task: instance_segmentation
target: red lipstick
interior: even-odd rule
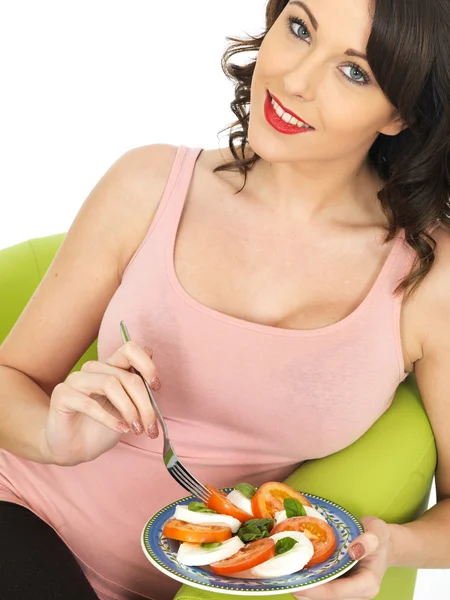
[[[264,113],[267,121],[275,130],[281,133],[290,135],[314,131],[314,128],[313,128],[297,115],[283,106],[279,100],[274,96],[267,92],[264,108]],[[301,123],[305,126],[300,126],[294,123],[288,123],[278,115],[272,103],[272,99],[277,103],[284,112],[294,118]]]

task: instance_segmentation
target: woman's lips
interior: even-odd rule
[[[267,121],[277,132],[289,135],[304,133],[314,131],[314,129],[289,111],[287,111],[279,104],[277,100],[267,93],[264,108],[265,117]],[[276,111],[276,107],[273,106],[273,100],[286,116],[289,116],[290,121],[294,120],[294,122],[286,122]]]
[[[310,125],[295,113],[289,109],[287,109],[275,95],[269,92],[268,91],[268,95],[280,106],[282,110],[292,116],[299,121],[310,127],[312,127]]]

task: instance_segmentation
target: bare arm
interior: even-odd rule
[[[39,462],[49,462],[43,438],[49,407],[49,398],[56,385],[64,380],[78,359],[96,338],[104,311],[120,282],[123,271],[148,230],[156,211],[165,186],[175,154],[175,147],[163,145],[153,145],[132,150],[120,158],[100,180],[83,205],[46,275],[12,330],[0,348],[0,447],[20,456]]]
[[[436,474],[437,503],[416,520],[405,524],[386,523],[374,516],[362,517],[361,521],[365,531],[349,545],[349,556],[360,561],[347,577],[339,578],[304,593],[296,593],[295,597],[299,599],[308,597],[308,600],[346,600],[350,598],[373,598],[378,597],[382,581],[388,567],[444,569],[450,568],[450,444],[449,428],[450,416],[450,401],[448,379],[450,360],[450,232],[440,231],[432,233],[437,242],[436,263],[410,300],[408,322],[413,324],[412,337],[418,346],[420,358],[415,361],[415,372],[426,410],[434,432],[438,454],[438,462]]]
[[[433,235],[437,241],[436,262],[431,272],[421,284],[415,301],[417,308],[416,314],[423,352],[422,358],[415,363],[415,372],[426,410],[432,426],[436,442],[438,457],[436,476],[437,504],[429,509],[424,515],[415,521],[402,526],[393,526],[394,565],[418,568],[450,568],[450,397],[449,384],[450,362],[450,233],[443,230],[436,230]]]

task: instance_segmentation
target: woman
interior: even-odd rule
[[[129,367],[138,368],[157,393],[176,451],[202,481],[219,486],[284,479],[302,461],[336,452],[360,437],[389,406],[396,388],[409,372],[415,372],[436,437],[439,454],[438,504],[415,523],[398,526],[367,517],[366,531],[353,546],[353,555],[363,559],[353,575],[309,591],[308,598],[373,598],[388,565],[450,568],[446,529],[450,526],[450,443],[445,431],[450,420],[445,371],[450,362],[450,247],[448,204],[450,185],[450,51],[450,6],[440,0],[377,0],[374,7],[365,0],[308,0],[302,1],[270,0],[267,7],[267,32],[259,38],[234,43],[223,64],[237,84],[233,108],[238,119],[226,151],[150,146],[129,151],[113,165],[86,200],[45,278],[0,350],[0,523],[3,549],[0,588],[4,598],[170,599],[179,585],[157,573],[144,559],[138,541],[143,524],[156,509],[186,494],[164,471],[157,427],[144,387]],[[99,359],[68,376],[71,367],[98,335]],[[233,67],[230,58],[242,50],[258,50],[256,63]],[[134,343],[121,345],[119,320],[125,319]]]

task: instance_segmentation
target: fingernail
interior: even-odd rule
[[[365,549],[363,545],[363,544],[358,542],[349,548],[349,554],[353,560],[360,560],[365,554]]]
[[[150,347],[146,346],[145,345],[145,350],[146,350],[150,357],[151,358],[153,358],[153,351]]]
[[[150,425],[148,429],[148,434],[151,439],[155,439],[158,437],[159,433],[157,422],[156,421]]]
[[[131,424],[133,431],[136,435],[140,435],[144,432],[144,428],[142,423],[140,419],[135,419]]]
[[[122,422],[118,422],[116,426],[116,429],[119,433],[124,434],[129,433],[130,431],[130,429],[127,424]]]
[[[159,391],[161,387],[161,383],[158,376],[157,376],[153,378],[150,383],[150,386],[153,391]]]

